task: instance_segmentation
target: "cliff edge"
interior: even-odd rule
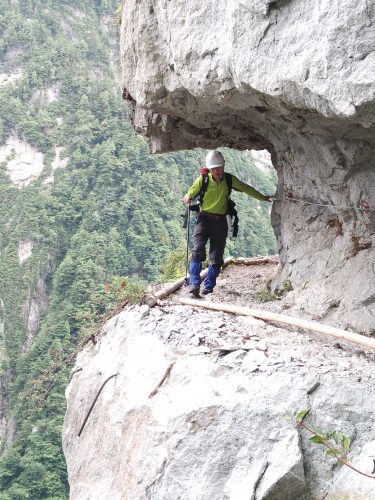
[[[305,421],[309,426],[342,433],[351,440],[350,451],[354,466],[371,476],[373,464],[375,436],[373,426],[375,402],[374,383],[374,352],[332,338],[246,317],[195,309],[177,304],[173,295],[163,307],[131,306],[105,324],[100,336],[79,355],[67,392],[68,408],[64,423],[63,444],[68,468],[71,500],[176,500],[308,500],[348,498],[352,500],[374,500],[374,481],[324,456],[324,447],[309,442],[310,434],[297,428],[284,417],[292,417],[305,407],[311,409]],[[215,297],[203,300],[220,301],[225,294],[226,301],[241,305],[252,303],[255,298],[245,294],[246,286],[259,293],[275,266],[231,267],[220,276]],[[285,310],[287,295],[282,299],[261,306],[275,311]],[[188,295],[187,289],[182,289],[178,295]]]

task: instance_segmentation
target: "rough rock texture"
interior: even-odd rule
[[[305,421],[322,429],[341,431],[353,440],[352,450],[361,469],[368,473],[372,471],[374,451],[370,444],[375,438],[373,423],[375,406],[373,354],[320,337],[274,327],[255,319],[229,316],[219,313],[197,311],[181,306],[171,305],[161,309],[136,306],[124,311],[107,323],[98,342],[80,353],[67,393],[68,408],[64,423],[63,446],[67,461],[72,500],[124,500],[128,499],[183,500],[302,500],[343,498],[344,492],[350,498],[374,499],[374,479],[368,479],[325,460],[323,449],[308,442],[308,436],[283,419],[283,415],[292,416],[305,407],[311,407],[311,415]],[[102,384],[115,373],[102,390],[80,435],[83,422]],[[158,386],[169,366],[173,363],[169,376]]]
[[[272,213],[272,222],[277,238],[282,267],[277,283],[290,279],[296,291],[296,296],[311,312],[327,321],[366,330],[374,327],[375,307],[375,212],[363,213],[357,209],[361,199],[368,200],[374,209],[375,159],[375,82],[375,3],[364,0],[281,0],[277,1],[261,0],[229,2],[225,0],[186,1],[180,0],[128,0],[123,8],[121,42],[124,94],[130,105],[130,115],[136,129],[145,135],[153,152],[199,147],[209,148],[223,146],[244,149],[268,149],[278,172],[278,187]]]
[[[32,256],[32,251],[34,243],[33,241],[29,239],[24,239],[26,240],[20,240],[18,246],[18,255],[20,264],[21,264]]]

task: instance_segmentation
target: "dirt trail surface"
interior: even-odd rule
[[[262,302],[260,296],[271,296],[267,286],[275,276],[277,272],[277,266],[272,264],[250,265],[240,265],[231,265],[225,268],[218,278],[216,287],[213,294],[206,296],[204,300],[208,300],[216,302],[230,303],[236,305],[275,311],[280,312],[283,305],[280,300],[275,299],[267,302]]]
[[[201,298],[202,300],[209,301],[227,303],[239,306],[243,306],[255,309],[261,309],[274,312],[286,314],[292,303],[288,296],[288,292],[281,290],[275,293],[270,292],[270,284],[277,274],[278,266],[270,263],[268,264],[245,265],[241,264],[230,265],[224,268],[217,280],[217,285],[213,293]],[[192,297],[189,293],[189,287],[182,287],[172,297]],[[308,319],[313,319],[305,314],[304,315],[303,307],[297,317]]]
[[[330,367],[331,362],[336,363],[340,358],[348,356],[360,357],[371,363],[375,362],[375,351],[326,335],[312,332],[283,324],[268,322],[249,317],[237,317],[232,315],[195,308],[195,314],[211,315],[213,319],[220,317],[228,317],[233,329],[232,334],[240,333],[245,342],[254,334],[280,347],[286,347],[291,354],[294,347],[298,345],[299,358],[302,363],[302,350],[309,358],[314,357],[318,365]],[[287,291],[276,294],[270,292],[269,285],[276,275],[277,271],[277,264],[245,265],[228,265],[219,276],[214,293],[205,296],[200,300],[248,307],[293,316],[308,320],[318,320],[306,314],[302,307],[297,310],[293,307],[293,314],[289,310],[294,303],[289,299]],[[178,297],[191,297],[188,286],[184,286],[173,294],[167,302],[172,305]],[[365,363],[362,367],[364,377],[369,366]],[[293,360],[293,355],[287,358]],[[355,366],[359,369],[357,362]],[[308,346],[312,348],[306,350]]]

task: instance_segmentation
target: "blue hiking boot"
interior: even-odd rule
[[[196,298],[200,298],[200,287],[198,286],[191,286],[189,290],[189,294]]]

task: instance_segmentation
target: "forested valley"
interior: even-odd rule
[[[182,196],[199,173],[207,151],[200,150],[179,152],[150,156],[143,138],[137,136],[128,121],[126,105],[121,95],[118,31],[120,8],[116,0],[0,0],[0,351],[0,499],[67,499],[69,490],[60,436],[65,409],[64,391],[69,381],[73,357],[69,356],[107,313],[124,300],[136,301],[150,283],[172,280],[184,273],[185,235],[182,225]],[[233,194],[240,216],[239,237],[228,242],[227,253],[237,257],[275,253],[275,242],[269,219],[269,207],[243,195]],[[226,168],[264,193],[272,194],[275,189],[275,171],[257,168],[250,153],[223,149],[227,161]],[[27,178],[12,168],[19,158],[20,148],[42,164],[37,174]]]

